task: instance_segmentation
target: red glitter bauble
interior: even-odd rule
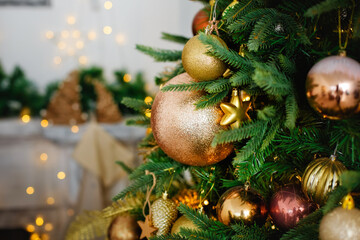
[[[193,20],[192,25],[192,29],[193,35],[195,35],[199,32],[198,31],[203,29],[208,25],[209,19],[209,11],[205,9],[200,9],[202,10],[198,11]]]

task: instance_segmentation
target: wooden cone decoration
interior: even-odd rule
[[[94,81],[94,85],[97,96],[96,112],[97,122],[102,123],[114,123],[118,122],[122,120],[122,116],[119,110],[117,105],[115,103],[112,94],[107,90],[103,84],[98,81]]]
[[[86,120],[82,118],[82,114],[80,100],[79,74],[78,71],[72,71],[68,76],[60,85],[57,91],[52,98],[47,108],[44,118],[48,120],[51,124],[66,125],[73,125],[82,123]]]

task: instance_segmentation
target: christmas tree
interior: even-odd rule
[[[134,239],[146,237],[152,239],[360,239],[360,227],[359,195],[355,192],[360,191],[360,121],[358,114],[360,110],[360,51],[358,46],[360,33],[360,4],[354,0],[309,0],[305,1],[233,0],[204,1],[203,15],[208,13],[209,20],[205,29],[197,29],[197,35],[189,39],[185,37],[164,33],[162,38],[186,45],[182,51],[165,50],[139,45],[139,50],[153,57],[157,61],[172,61],[178,63],[173,70],[162,73],[155,79],[161,89],[151,104],[128,98],[123,99],[123,104],[138,110],[143,116],[132,122],[149,127],[153,130],[139,145],[144,155],[144,163],[136,169],[130,169],[120,162],[120,165],[130,173],[131,185],[114,197],[114,205],[96,213],[97,218],[83,217],[85,225],[81,225],[81,216],[68,234],[68,239],[77,236],[93,236],[88,232],[107,232],[110,239]],[[142,235],[137,235],[137,229],[125,229],[120,226],[138,220]],[[201,26],[202,18],[195,17],[193,26]],[[80,232],[86,226],[87,232]]]

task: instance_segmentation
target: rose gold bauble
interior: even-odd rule
[[[360,110],[360,64],[356,61],[350,58],[343,56],[332,56],[323,59],[314,65],[308,74],[306,82],[306,95],[311,106],[325,117],[331,119],[340,119],[348,117],[359,112]]]
[[[338,207],[332,211],[324,216],[320,223],[319,236],[320,240],[360,240],[360,210],[355,208],[349,210],[342,207]]]
[[[137,223],[135,219],[130,216],[119,216],[114,219],[109,228],[108,233],[108,238],[111,240],[134,240],[139,239],[140,234],[140,230]]]
[[[225,192],[220,198],[218,203],[216,207],[217,215],[219,221],[227,225],[238,222],[242,221],[246,224],[252,224],[255,222],[259,224],[263,224],[267,217],[267,210],[265,202],[262,196],[253,190],[247,190],[243,187],[233,187]]]
[[[222,116],[222,112],[218,106],[209,107],[202,109],[195,110],[195,104],[204,93],[197,91],[176,91],[174,92],[159,92],[156,96],[152,106],[151,119],[151,125],[155,139],[160,147],[168,156],[181,163],[194,166],[204,166],[214,164],[226,158],[232,151],[232,145],[228,144],[212,147],[211,144],[216,133],[226,128],[219,124]],[[183,73],[170,80],[165,86],[172,84],[189,83],[194,80],[187,73]]]
[[[199,39],[199,35],[196,35],[189,40],[185,45],[182,54],[182,60],[183,66],[185,70],[190,76],[198,81],[207,81],[216,79],[224,74],[227,68],[226,64],[218,58],[211,56],[207,54],[208,51],[206,46]],[[214,35],[209,35],[220,41],[223,46],[226,46],[226,44],[223,40],[218,37]]]
[[[180,228],[185,228],[193,230],[200,230],[193,222],[184,216],[181,216],[180,218],[176,220],[176,221],[173,225],[171,230],[171,234],[180,233]]]
[[[198,31],[205,29],[209,23],[209,10],[204,9],[200,9],[194,17],[192,24],[192,29],[193,35],[195,35],[199,32]]]

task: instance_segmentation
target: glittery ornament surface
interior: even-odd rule
[[[151,125],[155,139],[163,151],[172,158],[181,163],[194,166],[204,166],[214,164],[226,158],[232,151],[232,145],[228,144],[212,147],[211,144],[216,133],[226,128],[219,125],[222,115],[222,111],[216,106],[196,110],[194,105],[204,93],[200,92],[190,91],[175,92],[160,92],[157,94],[152,107],[151,121]],[[166,85],[172,84],[189,83],[193,80],[186,72],[170,80]]]
[[[311,106],[325,117],[332,119],[340,119],[348,117],[360,111],[360,64],[356,61],[350,58],[343,56],[333,56],[325,58],[313,66],[308,74],[306,82],[306,92],[308,100]]]
[[[302,189],[305,194],[312,200],[319,205],[323,205],[326,201],[329,193],[333,190],[339,185],[340,181],[340,177],[341,173],[345,171],[346,167],[339,161],[337,161],[333,155],[329,158],[320,158],[313,161],[306,168],[302,177]]]
[[[157,236],[167,234],[170,232],[172,224],[174,223],[177,218],[178,212],[176,205],[173,201],[163,196],[152,203],[151,207],[152,217],[152,223],[155,228],[158,228],[158,231],[156,233]]]
[[[226,64],[219,59],[214,57],[207,54],[207,50],[206,46],[199,40],[199,36],[197,35],[188,41],[184,47],[182,54],[182,60],[183,66],[187,73],[192,77],[198,81],[206,81],[213,80],[221,76],[225,72],[227,68]],[[214,38],[218,39],[222,45],[226,46],[226,43],[218,37],[214,35],[210,35]]]
[[[193,35],[196,35],[198,32],[199,31],[204,29],[209,23],[209,17],[210,11],[206,9],[202,9],[197,12],[197,13],[194,17],[192,24],[192,29]]]
[[[130,216],[118,216],[118,217],[114,219],[109,228],[108,234],[108,238],[111,240],[134,240],[139,239],[139,235],[140,230],[137,224],[136,225],[136,220]]]
[[[180,228],[185,228],[193,230],[200,230],[193,222],[184,216],[181,216],[174,224],[171,230],[171,234],[181,233],[180,232]]]
[[[343,207],[339,207],[324,216],[320,223],[319,236],[320,240],[360,240],[360,210],[355,208],[350,210],[342,208]]]

